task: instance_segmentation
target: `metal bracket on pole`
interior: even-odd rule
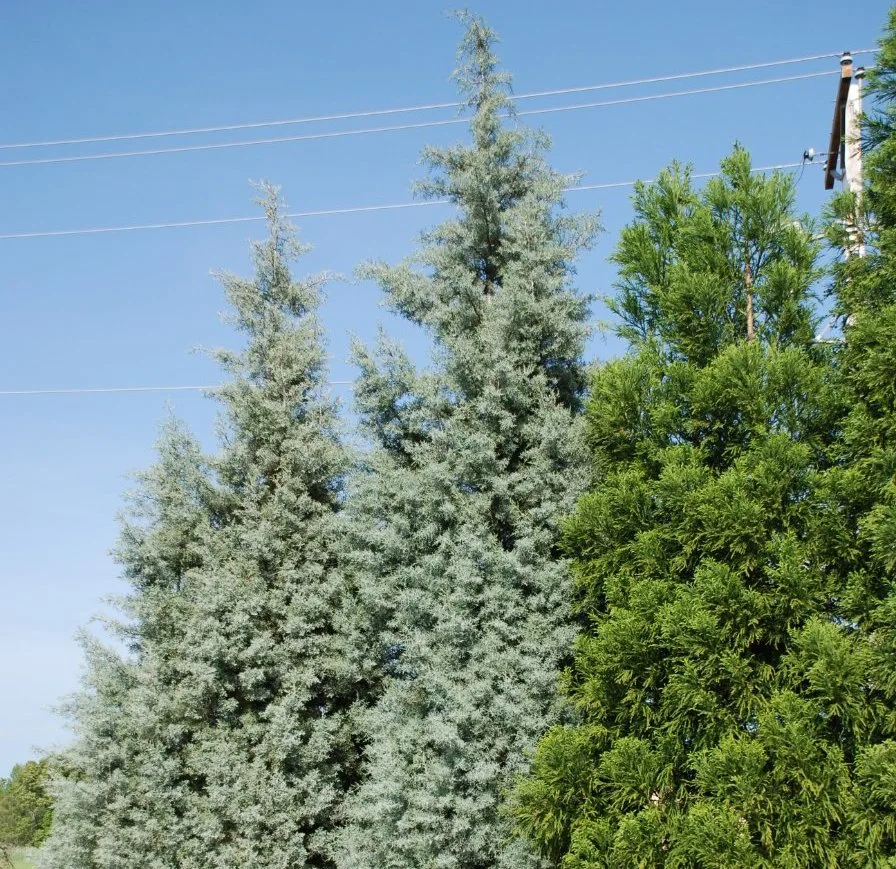
[[[835,175],[839,159],[842,168],[845,161],[845,157],[843,145],[846,116],[846,106],[853,74],[852,55],[845,51],[840,60],[841,72],[835,104],[825,171],[825,190],[832,190],[836,179]]]
[[[832,190],[835,181],[841,181],[845,190],[854,194],[856,207],[855,220],[850,220],[845,227],[849,238],[844,254],[848,258],[853,256],[864,257],[866,252],[861,227],[861,201],[863,185],[861,127],[862,105],[862,86],[866,71],[860,67],[853,72],[852,55],[845,51],[840,60],[841,69],[825,171],[825,190]]]

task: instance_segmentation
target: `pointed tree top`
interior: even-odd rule
[[[484,110],[492,113],[502,110],[513,112],[509,98],[511,77],[506,73],[498,71],[499,60],[493,49],[498,37],[481,16],[474,15],[466,10],[460,10],[456,14],[466,29],[458,49],[458,65],[452,76],[469,106],[475,108],[478,114]]]

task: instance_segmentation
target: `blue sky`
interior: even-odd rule
[[[459,29],[441,1],[304,3],[281,0],[128,3],[56,2],[0,4],[0,144],[285,118],[453,100],[451,73]],[[103,596],[123,590],[109,555],[128,472],[147,466],[167,402],[211,445],[215,405],[196,393],[0,397],[0,771],[68,738],[51,706],[77,686],[82,658],[73,636],[100,609]],[[224,303],[211,269],[247,270],[247,241],[260,226],[239,224],[63,238],[0,239],[0,390],[215,383],[219,374],[194,347],[233,343],[216,315]],[[408,201],[423,144],[455,142],[465,131],[455,126],[334,139],[111,160],[0,168],[0,234],[252,214],[250,179],[271,179],[296,211]],[[840,1],[724,3],[712,0],[553,3],[482,0],[472,8],[485,15],[501,37],[500,54],[519,92],[599,83],[873,46],[881,30],[889,4],[867,0],[845,17]],[[577,96],[579,102],[831,69],[829,78],[536,117],[531,120],[553,136],[552,164],[562,171],[584,171],[586,184],[649,177],[674,158],[711,172],[737,139],[752,151],[757,166],[799,160],[805,147],[826,148],[837,75],[836,59],[743,74]],[[376,287],[349,279],[356,264],[373,256],[395,261],[411,252],[418,232],[445,211],[421,208],[305,219],[300,231],[315,247],[299,270],[331,269],[348,276],[332,285],[324,312],[335,380],[354,376],[347,358],[349,333],[370,337],[380,321],[424,362],[426,341],[381,308]],[[579,285],[588,292],[609,292],[614,274],[606,261],[620,227],[631,218],[627,188],[569,195],[572,208],[601,210],[606,232],[579,266]],[[369,125],[358,122],[130,143],[0,151],[0,160],[249,138]],[[825,199],[820,170],[809,166],[799,183],[800,208],[816,214]],[[596,338],[588,350],[595,360],[621,352],[618,342]],[[400,123],[451,116],[445,111],[398,117]],[[554,97],[526,107],[564,102]]]

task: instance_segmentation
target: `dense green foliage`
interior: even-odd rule
[[[868,258],[852,257],[835,267],[834,310],[844,324],[842,339],[825,344],[813,342],[810,285],[816,275],[811,237],[792,220],[793,184],[784,178],[751,179],[742,152],[725,161],[724,176],[697,195],[675,170],[635,194],[636,221],[623,232],[616,256],[621,277],[615,306],[632,351],[597,372],[588,409],[588,434],[595,465],[595,489],[581,500],[567,527],[567,549],[575,558],[581,606],[590,621],[565,686],[576,722],[550,731],[539,745],[532,776],[518,786],[515,809],[522,830],[563,867],[726,867],[885,866],[896,861],[896,536],[896,296],[892,248],[896,195],[893,109],[896,86],[896,17],[870,85],[887,110],[873,128],[877,149],[870,160],[870,188],[863,203],[841,196],[829,234],[839,246],[855,245],[857,227],[868,246]],[[757,318],[755,339],[747,338],[746,295],[752,282]]]
[[[48,764],[46,758],[39,761],[31,761],[14,766],[9,779],[0,779],[0,845],[37,847],[43,842],[49,832],[52,819],[52,800],[45,787],[48,773]]]
[[[596,230],[594,218],[565,215],[560,209],[565,179],[545,166],[542,142],[501,120],[510,111],[506,77],[497,71],[492,34],[480,20],[470,20],[462,46],[457,81],[472,111],[472,144],[425,152],[433,176],[422,191],[455,202],[460,215],[425,234],[414,260],[398,267],[374,264],[363,272],[378,281],[393,309],[427,330],[435,345],[435,366],[429,372],[418,372],[398,348],[384,340],[376,351],[357,348],[362,375],[356,389],[357,405],[373,448],[350,493],[348,510],[357,598],[358,633],[374,655],[367,665],[382,681],[377,702],[360,718],[367,741],[365,779],[350,808],[351,823],[342,837],[342,867],[441,867],[445,869],[532,865],[535,858],[510,838],[510,823],[499,813],[503,792],[526,763],[528,752],[555,712],[557,676],[573,640],[567,564],[554,556],[558,518],[569,511],[586,478],[576,413],[584,380],[581,358],[586,330],[586,300],[570,285],[574,259]]]
[[[544,851],[567,866],[832,866],[847,803],[852,749],[843,743],[846,708],[862,687],[850,684],[850,629],[842,623],[839,518],[825,475],[837,411],[825,379],[825,356],[814,342],[810,287],[817,274],[812,236],[791,212],[795,186],[789,177],[751,175],[748,157],[739,150],[723,163],[723,176],[696,193],[686,174],[674,168],[634,194],[636,220],[623,231],[616,255],[621,277],[615,307],[633,350],[597,371],[588,410],[588,434],[594,458],[595,489],[581,500],[565,534],[590,628],[580,639],[566,689],[579,721],[550,731],[539,747],[534,777],[519,787],[517,811],[523,827]],[[756,316],[755,337],[748,341],[747,310],[750,291]]]
[[[342,796],[354,780],[357,755],[345,711],[354,696],[339,619],[344,591],[334,564],[341,537],[337,515],[347,457],[336,436],[337,409],[326,396],[324,352],[316,312],[323,278],[294,282],[287,264],[302,250],[281,217],[274,191],[264,198],[270,237],[254,247],[255,279],[223,278],[236,326],[248,339],[243,353],[217,353],[231,379],[217,394],[224,407],[222,453],[207,459],[176,423],[166,427],[158,464],[143,476],[117,553],[132,589],[122,606],[127,618],[118,631],[129,647],[126,656],[88,640],[87,684],[70,706],[78,740],[59,760],[57,823],[46,848],[45,865],[65,869],[214,866],[218,869],[328,865],[329,832],[338,821]]]
[[[876,111],[867,119],[866,188],[860,201],[845,194],[834,200],[829,234],[836,245],[845,247],[864,241],[867,256],[841,258],[834,268],[834,296],[844,338],[838,362],[847,408],[835,480],[849,509],[848,582],[844,596],[850,619],[859,627],[851,651],[856,659],[854,670],[870,702],[871,721],[856,733],[856,854],[869,865],[896,865],[896,12],[894,8],[874,66],[868,74],[867,100]]]

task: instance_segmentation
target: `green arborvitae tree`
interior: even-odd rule
[[[449,869],[535,865],[522,843],[510,841],[510,824],[501,813],[502,797],[556,710],[556,682],[573,638],[567,563],[555,553],[559,517],[570,509],[587,476],[577,414],[584,380],[581,359],[586,332],[587,302],[571,285],[574,258],[596,232],[596,220],[562,214],[562,189],[569,180],[548,169],[543,158],[544,142],[503,121],[510,112],[506,77],[497,70],[492,34],[479,19],[468,19],[456,78],[472,112],[472,145],[429,150],[424,154],[433,173],[423,192],[452,200],[460,214],[424,235],[421,251],[405,266],[371,265],[364,273],[380,283],[392,308],[429,332],[435,347],[435,366],[420,373],[396,346],[383,339],[377,351],[357,350],[361,370],[355,399],[373,446],[348,500],[358,631],[369,653],[358,669],[381,677],[381,696],[359,717],[367,741],[365,779],[350,805],[350,823],[342,835],[341,867],[443,867]]]
[[[357,761],[345,711],[354,690],[340,620],[345,600],[335,558],[340,546],[341,486],[349,459],[337,436],[337,408],[327,397],[325,355],[316,311],[324,278],[293,281],[288,263],[303,251],[281,213],[275,190],[267,189],[264,200],[270,236],[254,246],[255,278],[223,277],[235,324],[248,340],[243,352],[217,354],[231,378],[217,394],[224,407],[221,454],[210,461],[176,425],[165,435],[159,464],[144,476],[134,518],[124,528],[119,555],[132,589],[123,606],[128,619],[120,631],[131,647],[123,657],[93,644],[86,689],[72,703],[77,743],[59,759],[58,807],[45,865],[58,869],[307,867],[329,866],[330,833],[339,820],[342,797],[355,780]]]
[[[591,623],[578,642],[565,690],[576,722],[554,728],[539,744],[532,775],[516,789],[515,812],[524,833],[565,869],[608,867],[679,867],[741,869],[891,865],[856,857],[869,842],[854,816],[862,800],[881,806],[880,824],[868,833],[893,838],[893,780],[879,777],[894,751],[876,744],[892,716],[874,697],[894,678],[870,671],[865,657],[884,637],[858,612],[850,567],[857,553],[842,483],[839,454],[842,419],[849,403],[840,384],[835,345],[815,342],[811,288],[818,275],[813,237],[793,216],[794,182],[788,177],[751,175],[748,156],[738,149],[699,194],[678,170],[664,172],[657,184],[636,189],[636,220],[623,231],[616,257],[621,275],[615,307],[631,352],[597,371],[588,411],[588,436],[594,460],[595,486],[580,502],[565,531],[568,550],[575,558],[580,607]]]

